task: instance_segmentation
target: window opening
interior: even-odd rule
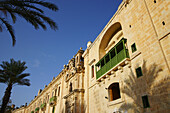
[[[78,61],[78,55],[77,57],[77,63]]]
[[[60,86],[58,89],[58,97],[60,94]]]
[[[136,73],[137,77],[143,76],[142,70],[141,67],[137,67],[139,68],[136,68]]]
[[[55,89],[55,97],[57,93],[57,89]]]
[[[108,89],[109,93],[109,100],[111,101],[121,98],[120,94],[119,83],[114,83],[110,85]]]
[[[54,93],[53,91],[52,93],[52,97],[53,97]]]
[[[156,0],[154,0],[154,3],[156,3]]]
[[[49,101],[49,94],[47,98],[47,104]]]
[[[137,51],[136,44],[135,43],[131,45],[131,47],[132,53],[136,51]]]
[[[143,107],[146,108],[150,107],[148,97],[147,95],[143,96],[142,95]]]
[[[70,92],[72,92],[72,83],[70,83],[69,93]]]
[[[165,22],[163,20],[162,24],[165,25]]]
[[[92,79],[94,76],[94,66],[93,64],[91,68],[92,70]]]

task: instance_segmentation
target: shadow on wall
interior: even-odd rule
[[[170,82],[170,78],[169,74],[165,75],[160,75],[161,71],[163,71],[161,67],[154,63],[147,68],[146,65],[146,61],[144,61],[144,62],[141,68],[142,68],[142,76],[138,77],[137,78],[131,68],[131,72],[127,79],[124,82],[124,86],[122,90],[123,93],[129,97],[133,101],[127,101],[127,103],[122,104],[119,109],[121,111],[128,111],[128,113],[138,113],[153,112],[156,110],[163,113],[168,112],[168,108],[170,108],[170,94],[168,91],[169,86]]]

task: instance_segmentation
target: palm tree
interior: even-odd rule
[[[37,6],[45,7],[53,11],[57,11],[58,9],[56,5],[49,2],[47,2],[39,0],[0,0],[0,12],[2,12],[0,16],[0,32],[2,32],[4,28],[5,27],[10,34],[12,38],[13,46],[15,45],[16,39],[14,34],[14,30],[12,26],[9,22],[7,17],[8,17],[9,14],[12,19],[13,23],[15,23],[17,15],[23,18],[29,23],[33,25],[35,29],[39,29],[40,25],[44,30],[46,30],[46,26],[45,23],[50,24],[48,25],[52,28],[51,29],[55,30],[57,29],[57,25],[56,24],[53,20],[48,17],[44,15],[44,11],[40,8]]]
[[[10,59],[10,63],[6,61],[3,61],[0,65],[2,69],[0,69],[0,83],[4,83],[8,85],[7,86],[5,93],[3,97],[2,104],[1,108],[0,113],[4,113],[10,98],[11,94],[11,92],[13,85],[23,85],[30,86],[30,82],[29,81],[31,80],[27,79],[24,78],[30,75],[29,73],[23,73],[24,70],[27,69],[27,66],[25,66],[26,63],[24,62],[19,61],[21,60],[17,61],[13,60],[15,59]]]
[[[12,109],[13,111],[12,104],[12,100],[10,99],[5,110],[5,113],[11,113]],[[0,100],[0,108],[1,110],[1,106],[2,100]]]
[[[122,93],[123,93],[132,100],[122,104],[119,109],[121,111],[127,111],[131,113],[142,113],[146,112],[146,110],[143,106],[141,100],[141,95],[139,94],[147,94],[152,104],[150,107],[152,110],[153,106],[158,105],[165,108],[166,107],[167,109],[170,104],[168,90],[170,77],[169,75],[165,75],[165,76],[160,75],[160,72],[162,72],[162,68],[154,63],[155,64],[150,65],[149,69],[148,67],[147,69],[146,62],[145,60],[142,67],[142,72],[143,74],[144,75],[139,78],[136,77],[132,70],[131,71],[130,75],[128,77],[124,82],[124,86],[122,89]]]

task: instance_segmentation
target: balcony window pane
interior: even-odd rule
[[[122,42],[116,47],[117,53],[117,54],[121,51],[123,50],[123,42]]]
[[[115,49],[114,49],[110,52],[111,58],[112,60],[113,56],[114,58],[116,54],[115,53]]]
[[[109,54],[105,57],[106,63],[109,62],[110,58],[109,59]]]
[[[105,63],[104,62],[104,58],[101,62],[101,67],[103,67]]]

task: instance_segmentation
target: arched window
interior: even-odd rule
[[[108,89],[109,97],[109,101],[111,101],[121,98],[120,94],[119,83],[114,83],[110,85]]]

